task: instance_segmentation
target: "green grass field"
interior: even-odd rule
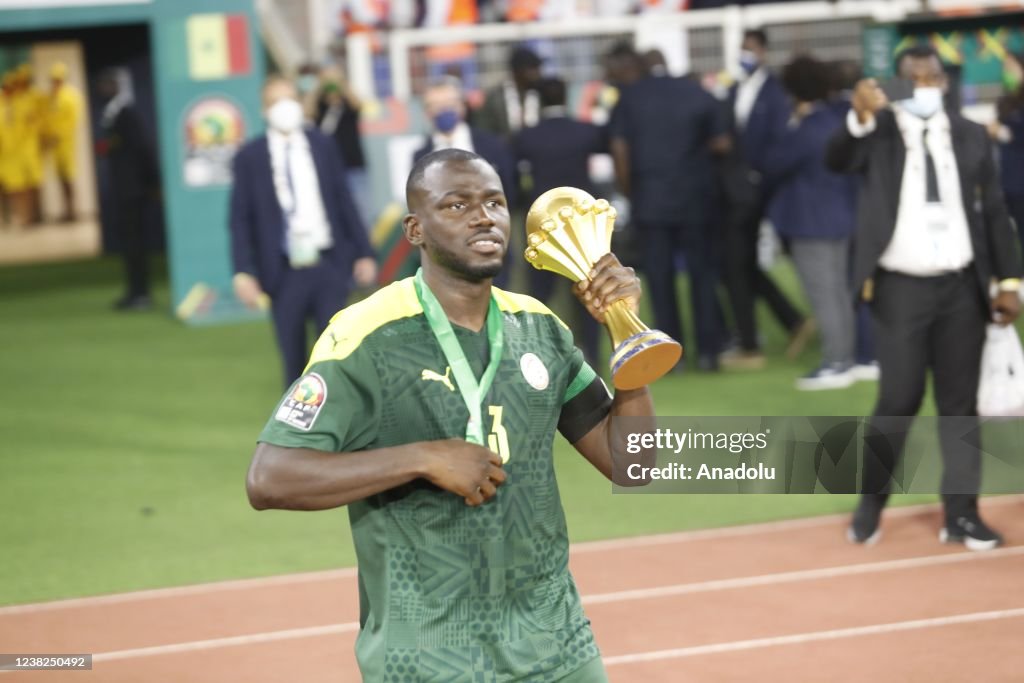
[[[188,329],[165,312],[168,296],[165,282],[156,289],[162,312],[118,315],[109,308],[119,291],[119,263],[108,259],[93,262],[0,269],[0,551],[0,604],[4,604],[353,565],[354,559],[345,511],[308,513],[251,511],[245,498],[244,479],[255,438],[279,398],[279,366],[268,322]],[[708,527],[849,510],[854,503],[847,496],[611,496],[610,486],[560,439],[556,453],[561,488],[573,541]],[[844,391],[801,393],[792,388],[794,378],[817,363],[817,350],[812,348],[796,363],[781,359],[782,333],[772,321],[763,320],[771,361],[764,372],[714,375],[691,373],[664,379],[654,389],[660,415],[850,415],[870,412],[876,387],[863,383]],[[777,273],[790,291],[796,291],[792,274],[784,268]]]

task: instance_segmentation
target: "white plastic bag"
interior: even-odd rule
[[[979,416],[1024,416],[1024,351],[1016,329],[1011,325],[1003,327],[996,324],[989,324],[982,355],[980,379],[977,399]]]

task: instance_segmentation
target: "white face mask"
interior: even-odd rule
[[[943,103],[943,94],[941,88],[935,87],[919,87],[914,89],[914,95],[912,99],[901,102],[901,106],[910,114],[926,119],[930,117],[942,109]]]
[[[281,133],[289,134],[301,128],[304,117],[302,107],[298,101],[289,98],[280,100],[267,109],[265,116],[270,126]]]

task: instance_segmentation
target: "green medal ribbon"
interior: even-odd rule
[[[503,345],[503,323],[501,314],[493,294],[490,298],[486,324],[490,358],[489,363],[478,383],[450,322],[440,303],[425,282],[420,267],[415,274],[415,290],[427,321],[451,369],[460,393],[470,415],[466,430],[465,440],[482,446],[486,445],[480,407],[491,386],[501,360]]]

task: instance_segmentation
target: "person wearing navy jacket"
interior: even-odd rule
[[[234,182],[231,195],[229,217],[235,294],[248,308],[264,308],[267,296],[282,360],[286,387],[301,375],[308,358],[307,322],[310,317],[316,322],[318,336],[336,312],[346,305],[353,279],[359,287],[371,284],[376,276],[376,262],[362,221],[347,187],[345,167],[332,140],[313,128],[303,127],[303,113],[294,84],[280,77],[271,77],[264,85],[262,95],[268,131],[244,144],[233,160]]]
[[[824,165],[825,150],[831,137],[844,124],[844,114],[825,102],[829,85],[827,67],[811,57],[803,56],[793,60],[783,71],[782,81],[796,103],[790,120],[763,155],[762,164],[765,180],[776,188],[766,211],[777,232],[788,240],[791,256],[821,330],[823,359],[820,367],[797,381],[797,388],[803,390],[844,388],[854,382],[853,366],[855,339],[854,308],[849,294],[848,271],[850,238],[855,228],[856,184],[852,177],[831,172]]]
[[[773,188],[762,172],[763,158],[775,138],[785,126],[790,113],[790,104],[782,84],[766,67],[767,37],[762,30],[750,30],[744,34],[740,64],[745,76],[730,90],[726,109],[734,142],[734,149],[721,166],[721,178],[726,206],[724,268],[725,282],[733,310],[739,347],[722,355],[721,362],[726,367],[753,369],[764,366],[765,358],[760,349],[755,312],[755,299],[763,299],[778,321],[789,333],[788,356],[795,357],[809,338],[814,325],[800,313],[758,264],[757,249],[760,225]]]

